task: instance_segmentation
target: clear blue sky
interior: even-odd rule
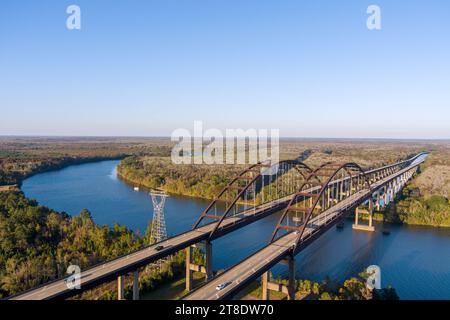
[[[154,0],[148,1],[64,0],[1,0],[0,8],[0,134],[29,135],[170,135],[173,130],[180,127],[192,128],[194,120],[203,120],[206,127],[231,128],[279,128],[282,136],[313,137],[446,138],[450,137],[450,2],[446,0],[373,1],[355,0],[294,0]],[[382,31],[369,31],[366,27],[366,10],[369,4],[378,4],[382,11]],[[79,32],[66,29],[66,7],[71,4],[80,5],[82,13],[82,28]]]

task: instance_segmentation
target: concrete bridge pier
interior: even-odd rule
[[[388,204],[388,189],[386,185],[384,188],[383,199],[384,203],[384,207],[386,207]]]
[[[262,284],[262,300],[269,300],[270,298],[270,294],[268,286],[270,276],[268,271],[262,275],[262,280],[261,278]]]
[[[193,270],[191,270],[192,254],[192,247],[190,246],[185,249],[186,257],[186,272],[185,289],[188,293],[189,292],[192,290],[193,286]]]
[[[125,299],[124,294],[124,276],[122,275],[118,277],[117,282],[118,296],[118,300],[123,300]]]
[[[369,228],[370,228],[374,230],[368,230],[371,231],[375,231],[373,224],[373,218],[374,206],[374,202],[372,196],[369,200]]]
[[[379,190],[378,192],[377,190],[376,197],[376,207],[377,211],[380,211],[381,205],[381,194],[380,196],[381,190]]]
[[[270,291],[281,292],[287,295],[288,300],[295,300],[295,293],[296,289],[295,282],[295,258],[290,255],[282,262],[288,265],[288,281],[287,285],[279,283],[271,282],[270,279],[270,275],[269,271],[265,272],[261,277],[262,293],[262,300],[270,300]]]
[[[375,227],[373,225],[373,216],[374,202],[372,197],[370,197],[369,202],[369,206],[368,210],[369,216],[369,220],[368,225],[360,224],[359,223],[359,207],[355,208],[355,222],[352,226],[352,229],[362,231],[373,232],[375,231]]]
[[[289,256],[287,260],[288,264],[288,270],[289,268],[288,274],[289,272],[288,285],[288,299],[291,300],[295,300],[295,293],[296,289],[295,282],[295,260],[294,256]]]
[[[212,260],[213,256],[212,251],[212,243],[209,241],[205,241],[205,259],[206,277],[206,281],[208,281],[212,279],[213,277],[213,271]]]
[[[125,277],[126,276],[122,275],[117,278],[118,301],[119,300],[125,300]],[[140,271],[136,270],[133,273],[133,300],[139,300],[139,272]]]
[[[193,289],[193,272],[200,272],[206,274],[205,281],[210,281],[213,277],[213,268],[212,263],[213,259],[212,252],[212,242],[208,241],[203,242],[205,250],[205,265],[197,265],[192,262],[192,255],[194,246],[190,246],[186,248],[186,273],[185,290],[189,292]]]
[[[133,274],[133,300],[139,300],[139,270],[135,270]]]

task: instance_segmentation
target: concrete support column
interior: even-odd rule
[[[137,270],[135,270],[133,276],[133,300],[139,300],[139,271]]]
[[[261,278],[262,284],[262,300],[268,300],[270,299],[269,288],[268,290],[269,278],[269,272],[265,272],[262,276],[262,280]]]
[[[336,190],[336,185],[333,185],[331,193],[331,202],[333,206],[335,204]]]
[[[369,200],[369,221],[368,225],[364,224],[359,224],[359,208],[355,208],[355,222],[352,226],[352,229],[355,230],[366,231],[371,232],[375,231],[375,229],[373,225],[373,200],[371,197]]]
[[[393,190],[393,184],[391,181],[389,184],[389,193],[388,191],[390,200],[390,203],[393,199],[393,193],[394,195]]]
[[[370,197],[369,202],[369,227],[372,228],[373,226],[373,210],[374,206],[373,197]]]
[[[295,300],[295,259],[293,256],[289,256],[288,259],[288,266],[289,272],[288,270],[289,275],[288,282],[288,299],[291,300]]]
[[[192,247],[190,246],[185,249],[186,255],[186,272],[185,289],[188,293],[189,292],[192,290],[193,286],[193,272],[190,267],[192,259]]]
[[[124,300],[124,276],[122,275],[123,276],[119,276],[117,280],[118,298],[118,300]]]
[[[212,250],[212,243],[209,241],[205,241],[205,255],[206,255],[205,259],[206,277],[206,281],[212,280],[213,276],[212,256],[213,255]]]
[[[384,188],[384,206],[386,207],[388,204],[388,189],[386,185]]]
[[[376,204],[377,211],[380,211],[381,203],[380,204],[381,200],[381,197],[380,192],[382,191],[378,190],[380,191],[377,191],[376,195],[377,199]]]

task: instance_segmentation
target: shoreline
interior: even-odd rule
[[[115,160],[121,160],[127,157],[129,155],[120,155],[122,156],[108,157],[98,157],[76,158],[61,158],[60,162],[52,164],[46,164],[40,167],[36,168],[30,172],[23,175],[17,177],[14,186],[21,190],[21,188],[23,181],[36,175],[45,173],[64,169],[68,167],[73,166],[104,161]],[[4,187],[8,187],[12,185],[0,185],[0,188]]]
[[[71,166],[93,163],[112,160],[122,160],[128,157],[130,155],[122,155],[115,157],[103,157],[81,158],[72,159],[74,158],[65,159],[58,164],[36,170],[20,178],[20,182],[17,183],[17,188],[21,191],[21,186],[23,181],[35,175],[64,169]],[[450,225],[441,225],[421,223],[394,222],[390,221],[383,221],[383,214],[380,212],[376,212],[373,219],[374,221],[381,222],[388,225],[407,226],[418,226],[449,229]],[[150,188],[144,184],[136,182],[123,176],[120,172],[119,167],[120,163],[116,167],[117,177],[132,188],[133,186],[137,186],[146,190],[150,190]],[[188,194],[169,192],[165,190],[170,195],[183,198],[207,202],[214,200],[210,198],[195,196]],[[368,219],[364,214],[359,218],[364,221]],[[351,214],[347,219],[345,220],[351,219]],[[0,186],[0,187],[9,187],[7,186]]]

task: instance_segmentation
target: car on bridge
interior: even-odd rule
[[[216,290],[218,291],[222,290],[232,283],[233,282],[226,282],[221,284],[220,283],[217,287],[216,285]]]
[[[165,248],[163,247],[165,246],[160,245],[156,247],[155,248],[156,251],[160,251]]]

